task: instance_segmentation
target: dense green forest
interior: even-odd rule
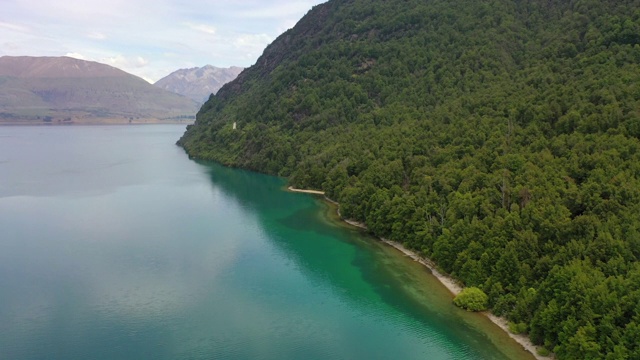
[[[321,189],[340,204],[342,215],[365,223],[373,234],[398,241],[434,260],[441,268],[467,285],[483,289],[493,312],[507,317],[518,331],[526,331],[534,342],[556,353],[558,359],[640,359],[640,51],[640,0],[333,0],[315,7],[295,26],[270,45],[258,62],[208,100],[179,143],[194,157],[288,177],[294,186]]]

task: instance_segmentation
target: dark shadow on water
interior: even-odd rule
[[[250,171],[240,169],[225,167],[213,162],[206,161],[194,160],[197,163],[203,166],[207,171],[212,184],[215,187],[221,189],[225,195],[230,195],[244,208],[253,212],[258,212],[273,209],[286,208],[294,203],[296,199],[292,197],[283,197],[279,190],[283,189],[286,183],[284,179],[273,176],[264,175]]]
[[[214,163],[197,161],[207,168],[211,184],[256,216],[271,242],[290,259],[297,263],[306,276],[319,280],[332,288],[345,299],[361,308],[368,307],[371,312],[392,312],[391,316],[406,316],[414,328],[416,321],[422,327],[429,328],[453,342],[464,341],[471,344],[477,355],[483,358],[487,355],[495,359],[506,359],[483,334],[469,330],[469,326],[461,318],[458,311],[450,306],[450,300],[444,299],[445,306],[425,304],[423,298],[410,293],[410,287],[417,286],[415,278],[416,270],[407,272],[407,266],[397,266],[397,260],[391,260],[378,241],[359,231],[340,226],[333,226],[321,217],[324,205],[321,200],[314,196],[283,191],[286,183],[284,179],[244,170],[227,168]],[[360,293],[362,281],[367,284],[387,307],[371,301]],[[294,240],[274,233],[274,225],[286,228]],[[355,288],[354,275],[345,277],[345,273],[353,273],[354,267],[360,279],[360,289]],[[346,250],[352,253],[350,260],[344,261],[344,253],[338,254],[332,252]],[[333,246],[327,243],[330,237],[348,246]],[[424,271],[424,276],[428,276],[428,269],[417,270]],[[430,289],[419,289],[424,292]]]

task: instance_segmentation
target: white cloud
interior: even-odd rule
[[[237,11],[232,11],[231,14],[238,18],[249,19],[283,19],[293,17],[299,18],[309,10],[313,4],[313,2],[306,1],[304,2],[262,2],[257,6],[253,6]]]
[[[99,62],[105,64],[118,68],[126,72],[139,76],[148,82],[153,83],[164,71],[157,74],[152,70],[149,69],[150,61],[141,56],[126,57],[120,54],[113,56],[90,56],[77,52],[67,52],[64,56],[70,57],[82,60]]]
[[[215,27],[203,24],[192,24],[188,23],[187,25],[190,29],[202,32],[208,34],[213,35],[217,32]]]
[[[6,22],[0,21],[0,28],[2,28],[8,30],[27,33],[31,31],[29,27],[13,23]]]
[[[235,38],[233,43],[235,47],[244,51],[254,52],[257,51],[262,51],[267,45],[273,41],[271,37],[266,34],[241,34]]]
[[[83,55],[79,53],[71,52],[67,53],[66,52],[65,56],[81,60],[91,60],[89,59]]]
[[[114,56],[100,59],[97,61],[122,69],[137,69],[142,68],[149,65],[149,61],[140,56],[128,57],[121,55]]]
[[[91,32],[86,35],[86,36],[91,39],[98,40],[102,40],[107,39],[107,36],[104,34],[100,32]]]

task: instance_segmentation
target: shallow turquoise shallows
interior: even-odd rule
[[[433,359],[524,359],[528,356],[481,315],[464,313],[451,305],[451,296],[423,268],[382,243],[335,221],[332,209],[316,196],[285,192],[283,179],[191,160],[174,144],[184,130],[184,125],[149,125],[145,126],[0,127],[0,359]]]

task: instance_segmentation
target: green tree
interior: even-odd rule
[[[488,303],[488,296],[480,289],[476,287],[469,287],[464,289],[455,297],[453,301],[455,305],[469,311],[483,311],[487,309]]]

